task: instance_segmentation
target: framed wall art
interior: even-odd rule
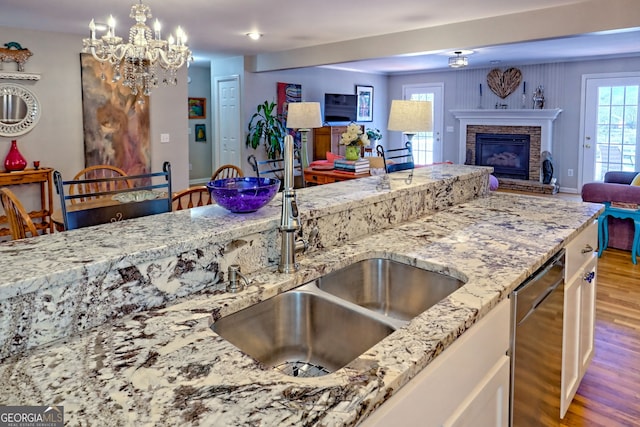
[[[189,97],[188,100],[189,115],[189,119],[206,119],[206,98],[197,98]]]
[[[85,167],[106,164],[121,168],[129,175],[138,175],[151,173],[151,147],[149,101],[148,97],[141,94],[133,95],[130,89],[112,81],[113,67],[103,66],[89,54],[80,53]]]
[[[373,121],[373,86],[356,85],[357,105],[357,109],[356,122],[368,122]]]
[[[196,124],[195,127],[195,141],[198,142],[206,142],[206,128],[205,124]]]

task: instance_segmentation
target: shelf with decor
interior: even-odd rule
[[[313,160],[326,160],[326,153],[329,152],[344,156],[345,154],[345,146],[340,144],[341,134],[347,131],[347,125],[341,125],[337,126],[325,126],[313,129]],[[361,157],[364,157],[364,147],[361,147]],[[363,131],[364,133],[364,126],[360,125]]]
[[[30,73],[14,71],[15,72],[0,71],[0,79],[15,80],[30,80],[37,81],[41,79],[41,74],[35,73]]]

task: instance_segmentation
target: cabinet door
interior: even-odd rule
[[[331,151],[336,154],[344,156],[345,154],[345,146],[340,144],[341,136],[345,131],[346,133],[347,126],[331,126]]]
[[[588,263],[584,269],[581,286],[581,304],[580,347],[580,378],[582,378],[587,368],[593,357],[594,351],[595,315],[596,305],[597,257],[594,255],[592,261]]]
[[[478,385],[471,394],[448,420],[443,423],[443,427],[462,427],[467,426],[504,427],[508,426],[509,408],[509,391],[510,369],[510,360],[508,356],[503,356],[482,381]]]
[[[577,390],[580,379],[580,333],[581,319],[580,321],[582,280],[578,275],[575,275],[571,282],[565,283],[563,325],[563,339],[562,362],[560,416],[563,418]]]
[[[468,330],[427,366],[360,424],[364,427],[382,427],[391,426],[416,427],[449,425],[462,426],[508,425],[509,358],[505,355],[509,347],[510,301],[504,300],[482,319]],[[480,410],[487,410],[489,404],[493,409],[490,414],[479,415]],[[477,422],[477,417],[493,421],[487,424]]]
[[[594,235],[594,225],[592,224],[567,246],[567,261],[564,310],[561,399],[560,411],[562,419],[572,401],[594,353],[594,337],[595,317],[597,254],[591,248],[597,247]]]
[[[326,160],[326,153],[331,151],[331,127],[326,126],[319,128],[313,128],[313,160]]]

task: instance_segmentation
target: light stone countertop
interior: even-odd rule
[[[493,193],[427,214],[417,219],[298,257],[302,269],[293,275],[278,274],[273,266],[246,274],[252,285],[240,294],[231,295],[204,289],[178,298],[167,305],[129,314],[3,360],[0,366],[0,401],[6,405],[64,405],[66,425],[241,425],[355,425],[431,361],[595,218],[603,206],[545,198]],[[466,285],[408,323],[342,369],[322,378],[293,378],[262,366],[210,330],[211,321],[359,260],[380,256],[464,278]]]

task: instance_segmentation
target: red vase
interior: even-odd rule
[[[16,140],[12,140],[11,147],[5,159],[4,164],[5,170],[8,172],[17,171],[21,171],[25,169],[27,165],[27,162],[18,149]]]

